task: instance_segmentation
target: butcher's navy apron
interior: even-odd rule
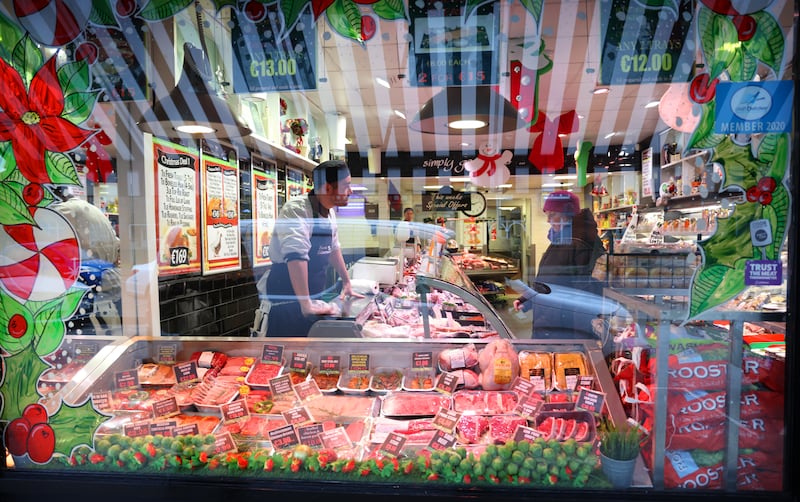
[[[295,295],[286,263],[274,263],[271,267],[267,281],[267,294],[272,304],[269,314],[267,336],[283,336],[306,337],[312,325],[318,320],[317,316],[304,316],[298,301],[290,299]],[[333,245],[332,229],[329,220],[320,216],[315,207],[313,211],[314,221],[311,238],[311,247],[309,251],[308,274],[308,287],[310,296],[314,298],[325,290],[329,260]]]

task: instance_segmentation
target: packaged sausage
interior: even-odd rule
[[[552,388],[553,354],[546,352],[537,352],[524,350],[519,353],[520,373],[520,377],[527,380],[535,380],[535,377],[540,377],[544,383],[544,389],[536,389],[539,390],[548,390]]]
[[[565,353],[555,353],[554,358],[555,388],[559,390],[573,390],[579,376],[588,374],[587,367],[583,354],[578,352],[567,352]]]

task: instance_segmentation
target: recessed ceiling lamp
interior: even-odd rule
[[[209,135],[221,139],[237,138],[250,135],[252,131],[238,114],[234,113],[222,95],[209,85],[213,74],[206,56],[207,52],[203,27],[202,12],[198,1],[195,1],[197,27],[201,48],[197,48],[189,43],[184,43],[184,51],[182,73],[177,85],[171,90],[167,96],[157,101],[136,121],[141,130],[158,136],[170,138],[176,137],[193,138],[203,135]]]
[[[645,106],[646,109],[654,108],[659,106],[660,102],[660,100],[655,100],[648,102]]]
[[[593,94],[598,95],[602,94],[606,94],[610,92],[610,88],[606,86],[597,86],[599,87],[595,87],[592,91]]]
[[[411,129],[426,133],[456,135],[465,131],[478,134],[508,132],[516,130],[524,126],[520,119],[517,111],[508,100],[488,86],[475,86],[473,87],[448,87],[435,95],[424,104],[409,125]]]
[[[544,183],[540,186],[543,188],[548,188],[565,187],[569,187],[575,185],[572,183]]]
[[[604,136],[604,139],[609,139],[616,135],[616,134],[617,133],[612,131]]]
[[[399,110],[394,109],[393,111],[395,115],[404,120],[407,118],[405,114]]]
[[[553,181],[554,180],[573,180],[577,179],[577,175],[571,174],[572,175],[569,174],[565,175],[556,175],[552,176]]]
[[[375,77],[375,81],[380,85],[388,89],[392,87],[391,86],[390,83],[386,80],[380,77]]]

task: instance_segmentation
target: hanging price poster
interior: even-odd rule
[[[201,266],[198,233],[200,227],[199,196],[199,152],[155,138],[152,139],[152,149],[154,173],[155,206],[157,241],[157,254],[159,275],[164,276],[200,272]]]
[[[316,80],[317,30],[315,21],[311,10],[302,9],[297,23],[293,25],[288,33],[282,34],[284,27],[277,2],[273,3],[259,3],[257,9],[236,9],[232,18],[231,36],[233,43],[233,53],[237,64],[233,65],[234,71],[234,93],[269,92],[291,90],[316,90]]]
[[[254,157],[251,168],[252,206],[251,216],[252,214],[253,263],[254,267],[270,264],[269,245],[277,213],[277,171],[275,163],[260,159]]]
[[[443,9],[438,1],[426,0],[421,2],[409,2],[410,30],[409,65],[412,85],[420,87],[441,86],[468,86],[496,84],[498,76],[495,47],[498,39],[499,23],[496,11],[500,4],[494,2],[478,6],[467,17],[461,3],[445,3]]]
[[[601,85],[685,82],[690,80],[694,66],[695,52],[694,37],[691,33],[694,5],[693,0],[678,0],[673,3],[654,3],[629,0],[600,0],[600,16],[602,43],[601,66],[599,81]]]
[[[240,182],[238,164],[210,157],[202,156],[203,231],[202,235],[203,249],[203,274],[209,274],[241,269],[241,246],[239,220],[239,204]]]

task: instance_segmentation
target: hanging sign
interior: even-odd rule
[[[202,158],[202,195],[203,209],[202,213],[203,227],[202,239],[203,247],[203,274],[210,274],[241,269],[241,249],[239,219],[239,191],[240,184],[238,164],[206,156]]]
[[[601,64],[599,83],[603,85],[684,82],[689,81],[694,67],[695,45],[684,46],[687,40],[692,41],[693,0],[677,0],[673,6],[650,6],[645,2],[629,0],[600,0],[600,15],[602,43]]]
[[[155,196],[158,269],[161,276],[199,272],[201,268],[200,255],[197,231],[200,227],[199,196],[199,152],[191,150],[179,145],[153,138],[152,149],[155,183]]]
[[[498,17],[495,10],[499,8],[499,3],[493,2],[479,6],[466,15],[458,4],[442,9],[439,2],[427,0],[423,2],[409,2],[409,15],[411,20],[409,28],[411,39],[409,51],[409,62],[412,84],[419,87],[442,86],[468,86],[497,84],[496,44],[498,35]]]
[[[288,33],[282,33],[283,18],[278,11],[278,2],[271,5],[258,3],[254,9],[233,10],[231,35],[233,43],[233,51],[236,62],[234,66],[234,92],[238,93],[283,91],[290,90],[316,90],[316,71],[317,33],[316,24],[310,9],[305,9]]]
[[[265,265],[271,263],[269,256],[269,245],[277,213],[277,172],[275,163],[255,158],[254,157],[251,170],[252,204],[251,214],[253,219],[252,223],[253,257],[252,261],[254,267]]]
[[[471,197],[470,193],[454,191],[443,191],[445,190],[433,194],[429,193],[423,194],[423,211],[454,211],[467,210],[471,209]]]

